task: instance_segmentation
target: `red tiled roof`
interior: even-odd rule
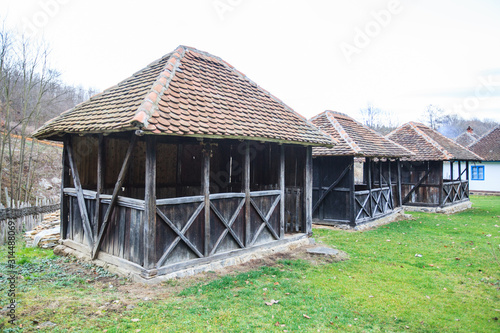
[[[478,135],[474,133],[470,133],[467,131],[466,131],[460,135],[456,138],[455,137],[455,142],[465,147],[468,147],[479,139],[479,137]]]
[[[313,148],[313,155],[317,156],[334,155],[343,155],[363,157],[367,157],[394,158],[413,155],[410,151],[391,141],[375,131],[344,114],[332,111],[326,111],[310,119],[312,123],[332,137],[337,143],[333,148],[317,147]]]
[[[47,138],[66,133],[106,133],[142,129],[145,133],[213,138],[231,138],[300,143],[331,146],[333,143],[329,137],[317,129],[309,122],[267,91],[260,87],[222,59],[191,47],[179,46],[175,51],[152,63],[129,78],[84,102],[47,123],[33,135],[38,138]]]
[[[493,129],[482,137],[477,141],[468,148],[475,153],[480,156],[486,161],[500,161],[500,125],[499,125]]]
[[[478,161],[482,158],[431,128],[420,123],[410,122],[399,127],[395,130],[387,135],[386,137],[398,143],[416,154],[406,160],[427,161],[466,160]]]

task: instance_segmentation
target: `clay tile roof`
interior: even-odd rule
[[[399,127],[395,130],[387,135],[386,137],[398,143],[413,152],[415,155],[406,159],[414,161],[436,161],[459,160],[469,160],[476,161],[483,160],[479,156],[433,129],[420,123],[410,122]]]
[[[455,137],[455,142],[465,147],[468,147],[479,139],[479,137],[478,135],[474,133],[470,133],[467,131],[466,131],[460,135],[456,138]]]
[[[362,157],[397,158],[397,157],[412,156],[411,152],[399,145],[386,138],[380,134],[346,115],[338,112],[330,111],[326,111],[310,119],[312,123],[336,140],[337,144],[332,148],[316,147],[312,149],[315,156],[334,155],[346,155]]]
[[[499,125],[493,129],[482,137],[477,141],[468,148],[475,153],[480,156],[486,161],[500,161],[500,125]]]
[[[33,134],[38,138],[49,138],[66,133],[105,133],[141,129],[146,133],[214,138],[234,138],[333,146],[334,142],[303,117],[220,58],[187,46],[179,46],[176,50],[155,61],[129,78],[110,88],[48,122]]]

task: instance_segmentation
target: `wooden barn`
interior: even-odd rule
[[[410,122],[399,127],[386,136],[414,153],[412,157],[404,159],[401,164],[402,205],[409,206],[441,208],[469,202],[469,162],[482,160],[479,156],[427,126],[420,123]]]
[[[396,208],[401,206],[400,199],[400,186],[398,168],[400,158],[412,155],[408,150],[385,138],[380,134],[356,121],[352,118],[344,114],[331,111],[326,111],[311,119],[311,122],[331,136],[336,143],[333,148],[319,147],[313,148],[313,220],[318,223],[325,224],[345,224],[353,226],[373,221],[393,213]],[[362,176],[360,180],[356,182],[355,171],[355,159],[364,159]]]
[[[179,46],[176,50],[155,61],[123,81],[60,115],[36,131],[34,137],[64,142],[61,205],[61,235],[63,245],[85,254],[120,267],[137,276],[148,279],[192,266],[229,258],[262,247],[290,242],[311,233],[312,183],[312,145],[333,145],[330,138],[284,104],[220,58],[190,47]]]

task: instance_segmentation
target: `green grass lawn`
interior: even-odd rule
[[[313,229],[315,240],[346,252],[351,259],[345,261],[315,265],[305,260],[280,260],[274,265],[243,273],[236,273],[214,279],[173,280],[155,287],[144,287],[110,276],[104,271],[87,264],[80,264],[52,256],[50,251],[19,248],[17,258],[23,278],[18,279],[18,326],[12,327],[2,316],[0,324],[7,331],[85,332],[89,331],[126,332],[253,332],[312,332],[337,330],[351,332],[500,332],[500,197],[473,197],[474,209],[453,215],[412,213],[413,220],[397,222],[365,232],[352,232],[328,229]],[[0,272],[1,307],[7,306],[6,295],[5,264]],[[36,329],[48,320],[57,326]],[[64,268],[72,263],[72,271]]]

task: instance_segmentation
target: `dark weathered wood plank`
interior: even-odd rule
[[[251,206],[250,199],[251,201],[250,192],[250,154],[249,143],[247,140],[245,143],[243,173],[243,187],[245,195],[245,217],[244,221],[245,225],[245,246],[247,247],[251,246],[251,227],[250,212]]]
[[[349,197],[349,218],[351,226],[355,226],[357,217],[356,216],[356,203],[355,194],[356,196],[355,189],[355,172],[354,167],[350,167],[349,178],[349,190],[350,188]]]
[[[321,196],[312,208],[312,212],[316,211],[328,194],[334,189],[337,184],[341,182],[351,168],[352,168],[353,164],[352,163],[346,167],[342,172],[338,178],[323,192]]]
[[[312,172],[313,174],[312,155],[312,146],[307,146],[306,149],[305,177],[304,184],[305,192],[304,190],[305,211],[305,215],[304,226],[302,232],[312,236],[312,185],[313,177]]]
[[[366,162],[368,165],[368,177],[367,184],[369,193],[368,198],[369,196],[369,204],[368,202],[370,212],[369,217],[372,217],[373,215],[373,210],[372,193],[371,195],[372,189],[372,163],[373,163],[371,158],[366,158]]]
[[[118,194],[123,184],[129,165],[131,156],[137,140],[137,136],[134,134],[132,134],[129,146],[125,157],[116,183],[114,189],[108,208],[106,211],[98,238],[95,243],[92,253],[92,259],[95,259],[99,251],[100,246],[102,241],[102,237],[106,229],[113,210],[117,200]]]
[[[285,177],[285,150],[284,145],[280,145],[280,166],[279,177],[280,199],[280,227],[279,234],[281,240],[284,237],[285,233]]]
[[[67,224],[71,223],[68,216],[69,212],[69,199],[65,198],[65,194],[64,190],[70,185],[69,179],[70,175],[69,173],[69,169],[67,154],[67,145],[68,139],[65,137],[62,155],[62,167],[61,182],[60,205],[60,216],[61,220],[60,224],[61,228],[61,239],[65,239],[68,237],[67,232],[68,234],[69,225]]]
[[[68,159],[72,173],[74,185],[77,193],[77,199],[83,226],[85,233],[87,237],[87,241],[90,249],[91,250],[94,244],[94,239],[92,235],[92,231],[86,207],[85,200],[83,193],[82,187],[80,181],[79,174],[75,163],[73,151],[72,144],[71,140],[68,140],[67,151]]]
[[[96,203],[94,220],[93,229],[93,233],[95,240],[98,236],[99,228],[101,213],[101,207],[100,196],[103,192],[104,188],[104,173],[105,167],[104,162],[105,164],[104,157],[104,136],[101,134],[99,134],[98,141],[97,166],[97,180],[96,199]]]
[[[145,190],[145,206],[144,217],[142,222],[143,226],[144,261],[144,266],[147,270],[153,268],[155,265],[156,223],[156,142],[156,138],[152,135],[146,135],[146,143]]]
[[[202,186],[203,190],[205,211],[204,218],[204,256],[208,256],[210,252],[210,189],[210,160],[211,148],[209,144],[205,144],[203,151],[202,172]]]
[[[398,199],[399,207],[402,207],[403,202],[402,201],[402,184],[401,186],[402,181],[401,170],[401,166],[400,159],[397,159],[397,183]]]
[[[427,169],[425,174],[419,179],[415,185],[411,184],[413,187],[403,199],[403,203],[407,203],[408,200],[412,193],[416,191],[420,186],[426,178],[427,178],[431,171],[430,169]]]

